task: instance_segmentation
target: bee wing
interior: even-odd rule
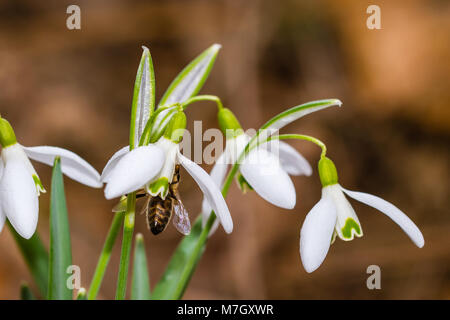
[[[126,196],[122,196],[122,197],[118,203],[113,207],[112,212],[116,213],[119,212],[125,212],[127,208],[127,198]]]
[[[135,212],[139,212],[139,214],[146,214],[146,212],[148,208],[151,197],[149,196],[145,197],[139,198],[136,199],[136,208]]]
[[[122,196],[119,202],[113,207],[112,212],[116,213],[119,212],[125,212],[127,209],[127,196]],[[145,192],[138,192],[136,196],[137,200],[137,204],[142,203],[143,201],[147,195]]]
[[[173,204],[173,211],[174,215],[173,219],[173,223],[175,227],[178,231],[184,235],[188,235],[190,233],[191,229],[190,219],[189,218],[188,213],[181,201],[182,200],[176,199],[174,199]]]

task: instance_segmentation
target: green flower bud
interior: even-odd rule
[[[175,143],[179,143],[182,139],[186,125],[186,121],[187,123],[186,117],[183,111],[177,111],[173,116],[166,128],[164,133],[164,137],[168,139],[169,139]]]
[[[3,148],[16,144],[17,142],[15,134],[10,124],[6,119],[0,118],[0,144],[1,144]]]
[[[318,165],[319,176],[323,187],[324,187],[338,183],[338,177],[336,168],[334,164],[330,159],[326,157],[322,157],[319,162]]]
[[[239,122],[235,116],[230,109],[226,108],[222,108],[218,113],[218,118],[219,126],[221,130],[225,135],[226,133],[226,138],[234,138],[242,134],[243,130]]]

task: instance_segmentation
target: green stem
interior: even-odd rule
[[[127,200],[127,210],[125,214],[124,220],[123,235],[121,256],[120,260],[118,277],[116,295],[116,300],[121,300],[125,299],[127,285],[129,264],[130,258],[131,247],[133,235],[135,220],[136,191],[128,195]]]
[[[117,212],[114,217],[110,228],[103,247],[100,257],[98,261],[94,275],[92,279],[89,291],[87,296],[88,300],[95,300],[99,290],[107,267],[110,259],[112,250],[117,238],[124,216],[124,212]]]
[[[217,106],[217,107],[219,110],[223,109],[223,105],[219,97],[212,95],[199,95],[191,98],[182,103],[181,105],[185,111],[188,105],[199,101],[211,101],[216,102]]]
[[[302,140],[308,141],[313,143],[320,147],[322,150],[321,154],[321,158],[325,157],[327,149],[325,144],[323,142],[316,138],[311,136],[298,134],[283,134],[281,135],[277,135],[269,137],[267,141],[274,140],[285,140],[289,139]]]

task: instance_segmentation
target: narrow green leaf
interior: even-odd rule
[[[134,254],[133,267],[132,284],[131,299],[136,300],[149,300],[151,295],[150,288],[150,283],[148,271],[146,253],[145,249],[144,240],[142,234],[137,234],[136,237]]]
[[[92,279],[88,294],[88,300],[94,300],[97,296],[99,290],[111,256],[112,250],[116,241],[120,228],[122,225],[124,216],[124,212],[116,212],[106,239],[100,256],[97,265],[94,275]]]
[[[329,107],[334,106],[341,106],[342,102],[338,99],[323,99],[325,100],[320,100],[308,102],[291,108],[284,111],[280,113],[272,118],[261,127],[260,130],[278,130],[290,123],[306,115]]]
[[[214,44],[203,52],[182,70],[173,81],[168,88],[159,103],[160,106],[170,105],[176,103],[182,103],[196,94],[200,91],[210,72],[213,66],[218,53],[221,47],[219,44]]]
[[[147,47],[143,47],[143,52],[137,73],[134,87],[132,105],[130,131],[130,147],[133,148],[137,146],[148,120],[153,112],[155,107],[155,81],[153,64],[150,52]]]
[[[48,253],[37,232],[28,240],[21,237],[14,229],[8,221],[8,226],[18,246],[39,290],[42,297],[47,297],[48,282],[49,266],[49,257]]]
[[[127,195],[127,210],[124,217],[122,245],[119,267],[117,284],[116,293],[116,300],[124,300],[126,296],[128,276],[129,265],[131,253],[132,241],[134,229],[135,221],[136,191]]]
[[[36,300],[36,299],[34,295],[28,285],[29,284],[24,283],[23,285],[22,283],[20,290],[20,294],[21,300]]]
[[[176,249],[162,277],[156,285],[152,293],[152,299],[157,300],[172,300],[181,298],[200,258],[205,250],[208,232],[202,232],[202,222],[199,217],[193,226],[193,227],[189,235],[184,237]]]
[[[67,269],[72,263],[72,259],[70,233],[64,189],[63,179],[61,169],[61,161],[59,157],[56,157],[54,163],[51,188],[50,211],[50,245],[49,268],[49,282],[48,299],[53,300],[72,300],[72,289],[69,289],[66,282],[68,277]]]

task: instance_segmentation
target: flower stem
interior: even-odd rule
[[[288,139],[303,140],[311,142],[315,144],[321,148],[322,150],[321,154],[321,158],[325,157],[327,149],[325,144],[323,142],[316,138],[311,136],[298,134],[284,134],[280,135],[277,135],[269,137],[268,140],[284,140]]]
[[[219,110],[223,109],[223,105],[219,97],[212,95],[197,95],[199,96],[195,96],[187,100],[181,105],[183,108],[185,110],[189,104],[200,101],[211,101],[216,102],[217,106],[217,107]]]
[[[125,214],[124,219],[123,235],[121,256],[120,260],[118,277],[116,293],[116,300],[121,300],[125,299],[127,285],[129,264],[130,258],[131,247],[133,235],[135,220],[136,191],[128,195],[127,200],[127,210]]]
[[[87,298],[89,300],[95,300],[99,290],[107,267],[109,262],[112,250],[117,238],[121,224],[122,225],[123,218],[124,216],[124,212],[117,212],[114,217],[109,231],[107,236],[93,277],[91,283]]]

